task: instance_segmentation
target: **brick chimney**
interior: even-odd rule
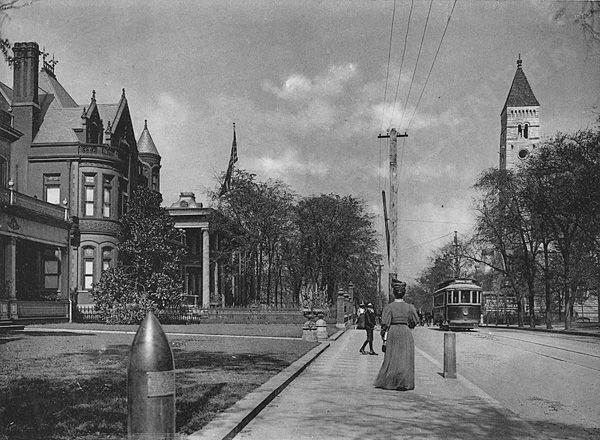
[[[13,79],[13,105],[26,104],[32,104],[39,105],[38,99],[39,59],[40,52],[38,44],[34,42],[16,42],[13,47],[13,52],[14,56],[13,65],[14,74]]]
[[[40,122],[40,109],[38,97],[39,65],[39,57],[40,53],[38,44],[34,42],[18,42],[13,45],[13,100],[12,104],[13,126],[24,135],[14,143],[11,155],[11,177],[15,183],[15,189],[20,192],[28,194],[28,160],[31,144],[39,128]]]

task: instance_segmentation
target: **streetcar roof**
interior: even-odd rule
[[[436,292],[444,290],[482,290],[482,288],[477,284],[475,280],[471,279],[453,279],[440,284]]]

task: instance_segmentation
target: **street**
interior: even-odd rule
[[[600,339],[588,336],[565,335],[494,328],[480,328],[474,331],[457,332],[457,372],[543,433],[554,438],[600,438]],[[433,327],[419,327],[414,330],[415,346],[443,364],[443,332]]]

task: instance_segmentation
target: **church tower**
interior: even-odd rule
[[[499,170],[513,169],[526,159],[535,147],[539,144],[541,135],[540,130],[540,106],[522,69],[522,61],[520,55],[517,61],[517,69],[508,95],[501,114],[501,130]]]

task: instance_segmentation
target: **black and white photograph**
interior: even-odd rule
[[[0,440],[301,440],[394,439],[600,440],[600,0],[0,0]]]

